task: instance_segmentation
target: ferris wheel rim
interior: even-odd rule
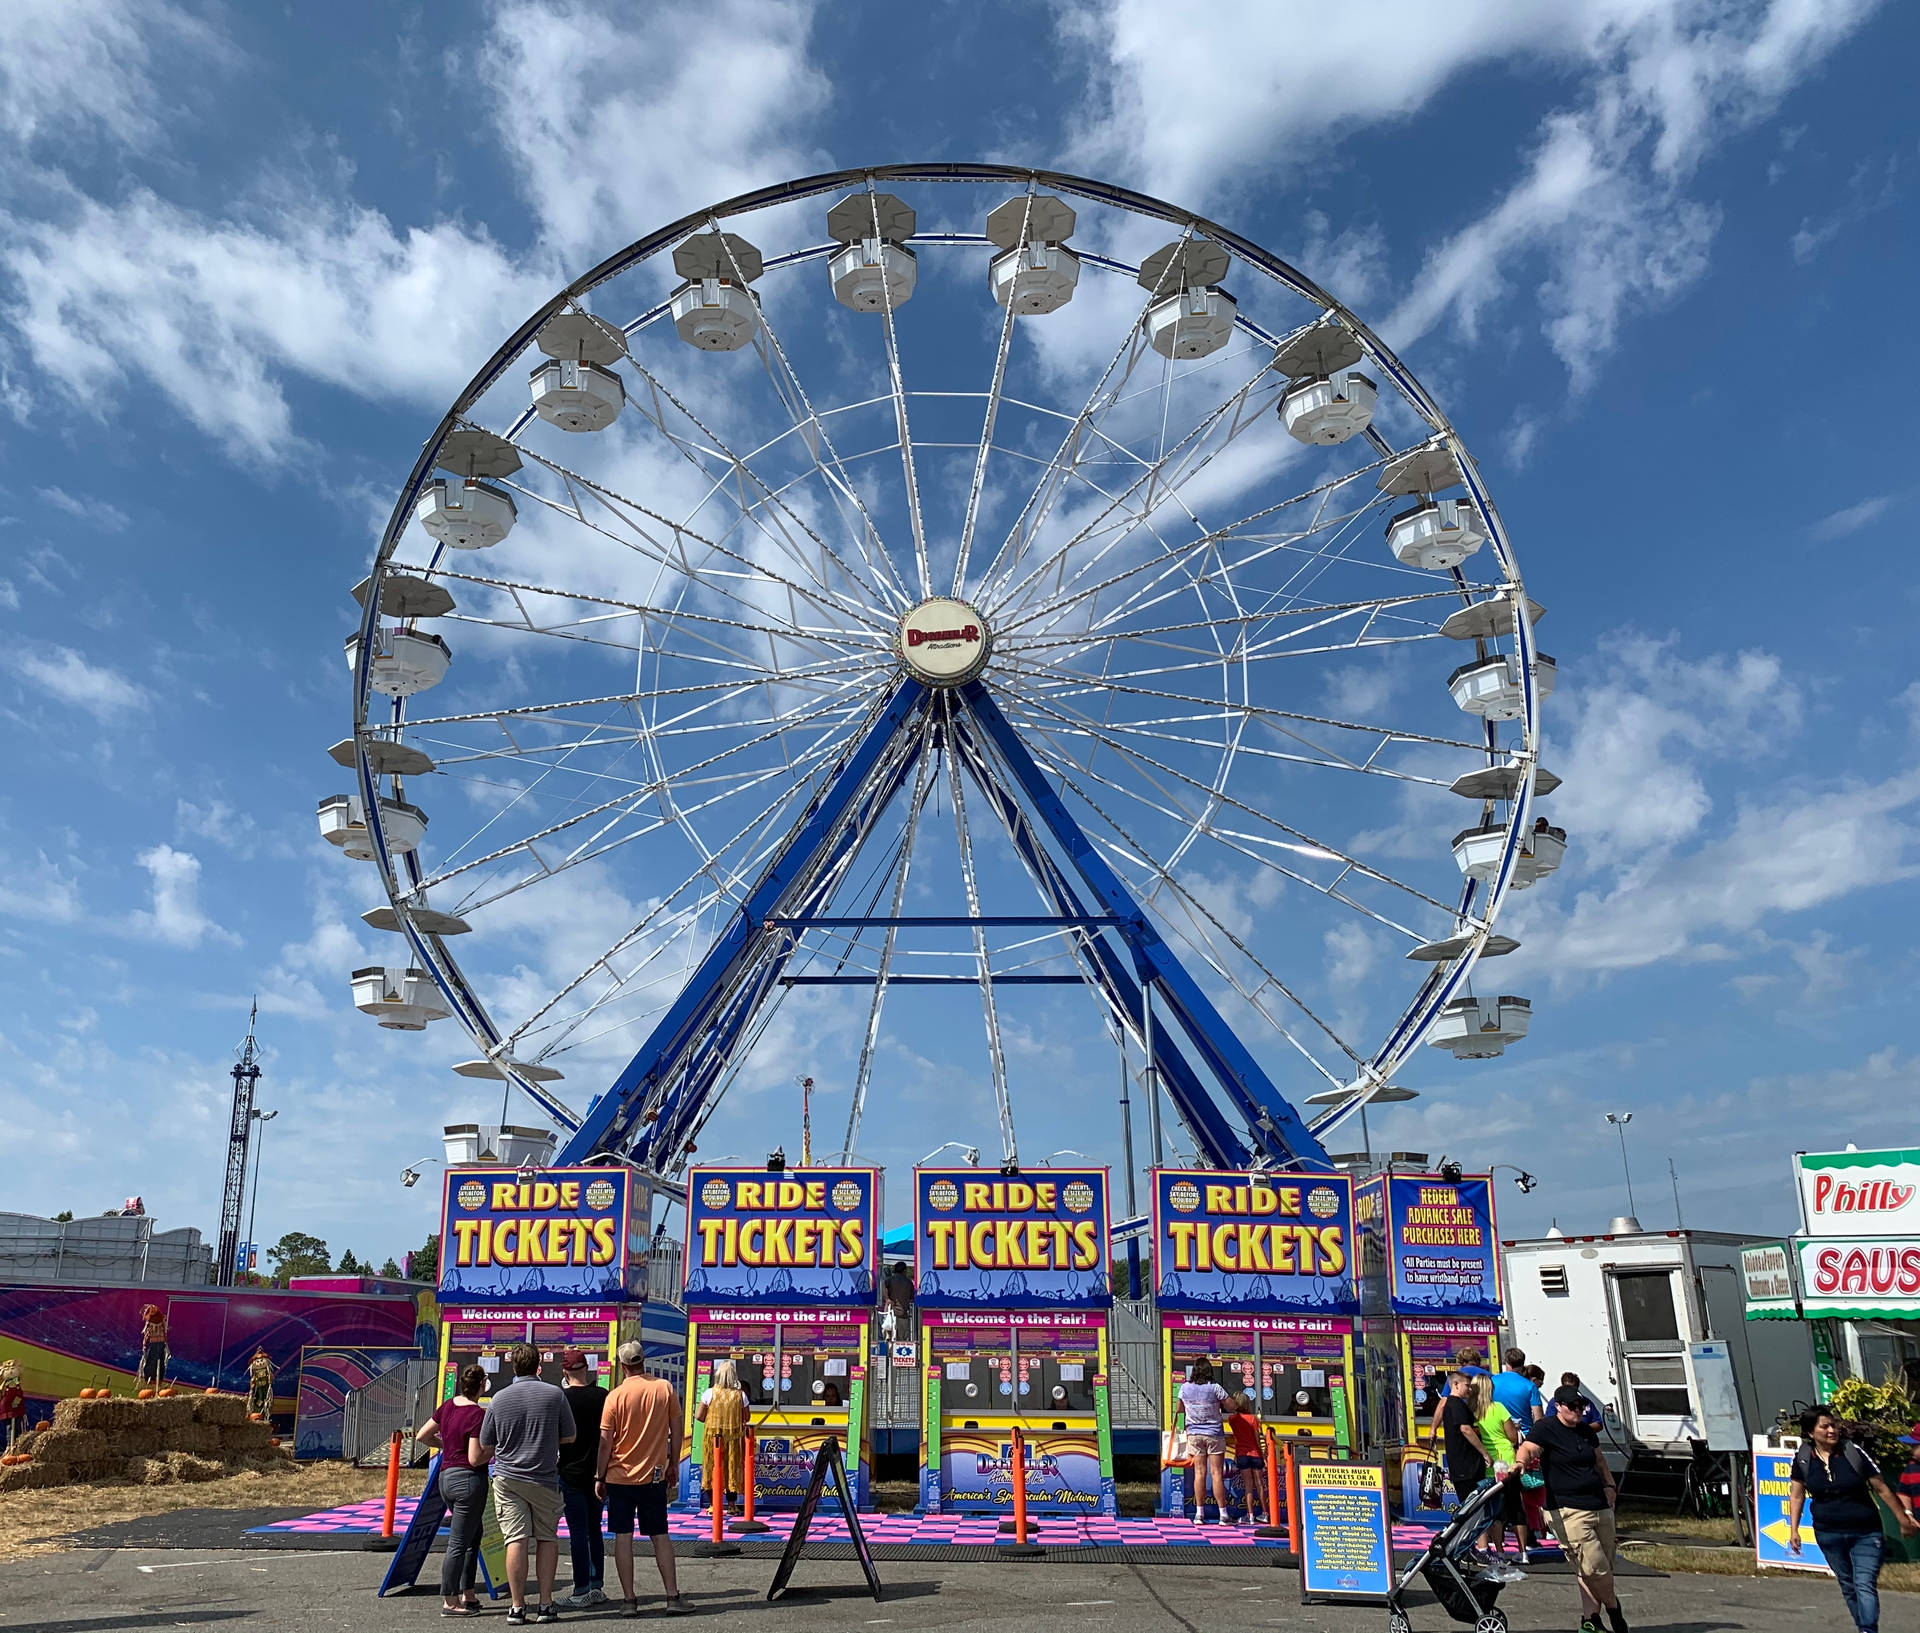
[[[368,740],[407,725],[405,698],[393,698],[387,721],[377,721],[367,674],[380,616],[379,579],[392,562],[418,496],[445,442],[545,323],[581,297],[705,227],[847,187],[890,182],[1014,183],[1047,188],[1175,225],[1220,244],[1244,263],[1341,320],[1432,432],[1426,444],[1449,451],[1486,525],[1490,549],[1516,607],[1512,631],[1522,680],[1521,751],[1499,749],[1490,730],[1482,752],[1488,765],[1514,764],[1518,775],[1510,805],[1506,848],[1491,881],[1464,880],[1454,916],[1467,927],[1468,946],[1421,987],[1371,1061],[1357,1061],[1353,1100],[1313,1121],[1316,1132],[1358,1111],[1418,1042],[1441,1006],[1469,981],[1509,888],[1515,855],[1532,805],[1539,736],[1539,702],[1532,676],[1534,650],[1524,587],[1503,521],[1470,453],[1451,421],[1400,360],[1354,312],[1289,263],[1217,221],[1146,194],[1062,171],[971,162],[855,167],[812,175],[741,194],[687,214],[629,244],[565,286],[524,321],[473,376],[424,445],[381,536],[362,620],[354,681],[354,760],[383,886],[412,951],[454,1005],[454,1011],[490,1055],[508,1044],[441,937],[418,928],[409,900],[425,888],[415,854],[393,855],[380,831],[378,777],[366,748]],[[556,1094],[499,1061],[506,1078],[569,1128],[578,1120]],[[815,259],[833,246],[811,246],[770,262],[769,266]],[[664,315],[656,306],[626,328],[629,334]],[[957,245],[987,241],[972,234],[943,234]],[[1465,578],[1454,568],[1455,592],[1470,601]],[[1089,261],[1131,271],[1124,262],[1088,255]],[[1237,326],[1270,341],[1271,335],[1249,322]],[[434,551],[433,571],[447,554],[444,544]],[[1393,458],[1412,450],[1385,450]]]

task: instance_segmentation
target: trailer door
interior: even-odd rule
[[[1608,1280],[1615,1339],[1623,1370],[1621,1402],[1630,1431],[1648,1446],[1683,1451],[1700,1432],[1689,1385],[1679,1288],[1680,1265],[1657,1267],[1609,1267]]]

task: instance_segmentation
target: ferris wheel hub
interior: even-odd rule
[[[952,597],[929,597],[903,615],[894,640],[895,651],[908,674],[928,687],[952,687],[974,680],[984,669],[992,652],[992,635],[982,614],[972,604]]]

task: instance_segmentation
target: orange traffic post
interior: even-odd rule
[[[379,1534],[363,1538],[362,1547],[371,1551],[394,1552],[400,1545],[395,1533],[402,1435],[397,1430],[390,1437],[382,1525]]]
[[[744,1509],[742,1518],[731,1523],[731,1529],[740,1533],[766,1533],[769,1525],[756,1519],[757,1437],[750,1422],[747,1426],[744,1450]]]
[[[1028,1542],[1028,1528],[1025,1443],[1022,1430],[1016,1426],[1012,1433],[1012,1496],[1016,1543],[1023,1544]]]
[[[707,1472],[711,1502],[711,1541],[717,1545],[724,1540],[724,1474],[725,1466],[719,1436],[709,1432],[707,1439]]]
[[[1277,1434],[1270,1425],[1263,1428],[1266,1442],[1265,1476],[1267,1512],[1266,1524],[1256,1529],[1255,1536],[1279,1537],[1287,1534],[1280,1520],[1280,1496],[1279,1446]]]

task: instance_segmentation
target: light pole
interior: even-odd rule
[[[264,1125],[279,1115],[277,1110],[263,1112],[256,1108],[249,1115],[260,1124],[256,1136],[258,1143],[255,1149],[253,1179],[248,1221],[247,1242],[257,1262],[258,1254],[258,1243],[254,1236],[258,1194],[259,1176],[264,1154]]]
[[[1629,1208],[1628,1213],[1629,1217],[1637,1217],[1631,1182],[1631,1177],[1625,1138],[1625,1126],[1633,1120],[1633,1112],[1617,1113],[1609,1112],[1605,1114],[1607,1122],[1615,1126],[1619,1136],[1625,1182],[1628,1194]]]

